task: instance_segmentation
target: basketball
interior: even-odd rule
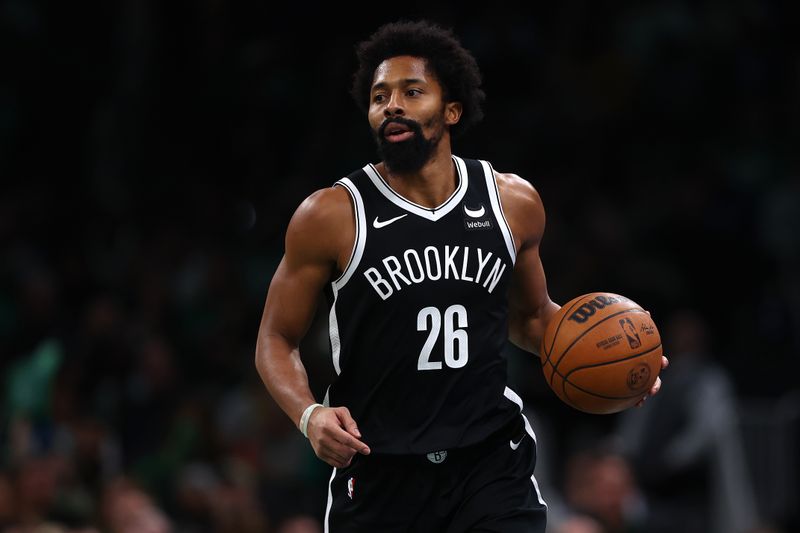
[[[621,295],[604,292],[594,292],[572,299],[559,310],[547,326],[540,349],[540,355],[546,382],[561,400],[575,409],[592,414],[609,414],[627,409],[642,399],[653,385],[661,369],[662,347],[659,332],[649,314],[635,302]]]

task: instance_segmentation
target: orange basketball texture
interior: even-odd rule
[[[629,408],[638,402],[654,384],[661,368],[662,347],[660,335],[649,314],[635,302],[621,295],[605,292],[594,292],[572,299],[559,310],[547,326],[539,352],[546,381],[560,399],[576,409],[593,414],[610,414]]]

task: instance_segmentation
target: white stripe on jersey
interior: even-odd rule
[[[537,444],[537,438],[526,416],[522,413],[523,409],[523,404],[522,400],[516,392],[506,386],[504,392],[504,396],[518,406],[524,421],[526,431],[534,441],[534,444]],[[543,499],[536,479],[534,475],[532,475],[531,480],[536,492],[539,503],[547,507],[547,503]]]
[[[339,278],[333,282],[335,288],[340,289],[346,284],[360,263],[365,247],[367,232],[367,226],[363,200],[358,190],[349,178],[345,177],[336,182],[335,185],[343,186],[351,196],[354,206],[355,230],[355,240],[349,261]]]
[[[337,472],[337,468],[333,468],[332,474],[329,482],[328,493],[325,515],[324,520],[324,533],[329,533],[329,518],[330,512],[332,505],[332,483]]]
[[[504,214],[494,173],[494,171],[489,163],[481,160],[480,162],[484,171],[490,202],[499,227],[503,236],[511,258],[514,264],[516,260],[516,250],[512,233]]]
[[[340,361],[341,343],[339,334],[338,321],[336,313],[336,307],[338,292],[336,283],[332,283],[333,300],[329,314],[329,334],[331,345],[332,362],[337,375],[341,375]]]
[[[468,175],[464,160],[454,155],[451,157],[455,163],[459,179],[459,183],[452,195],[440,206],[433,208],[422,206],[411,201],[400,195],[391,188],[372,164],[366,165],[363,169],[380,193],[397,206],[407,211],[429,220],[436,221],[440,219],[461,203],[468,189]]]
[[[336,309],[336,303],[338,292],[349,280],[357,268],[362,258],[366,243],[367,229],[366,219],[363,200],[358,190],[349,178],[345,177],[336,182],[335,185],[344,187],[353,200],[355,225],[355,236],[353,248],[349,261],[339,278],[331,283],[333,298],[329,314],[329,334],[331,343],[333,366],[338,376],[341,372],[339,361],[341,346]]]

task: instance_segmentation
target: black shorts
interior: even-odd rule
[[[356,455],[348,467],[334,470],[331,478],[324,530],[333,533],[356,532],[374,532],[455,533],[472,531],[507,533],[545,533],[546,508],[533,475],[536,458],[536,445],[528,421],[519,415],[512,423],[482,443],[470,447],[418,456],[402,456]]]

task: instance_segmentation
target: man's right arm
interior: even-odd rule
[[[337,187],[316,192],[304,201],[294,214],[286,233],[285,254],[271,281],[257,338],[255,362],[259,375],[272,396],[297,426],[305,409],[316,402],[310,389],[306,372],[300,357],[299,346],[313,319],[320,292],[324,286],[339,269],[344,267],[353,245],[355,231],[351,204],[344,188]],[[332,466],[341,467],[348,464],[355,453],[369,453],[368,447],[362,442],[356,424],[345,407],[314,409],[308,423],[308,436],[317,455]]]

